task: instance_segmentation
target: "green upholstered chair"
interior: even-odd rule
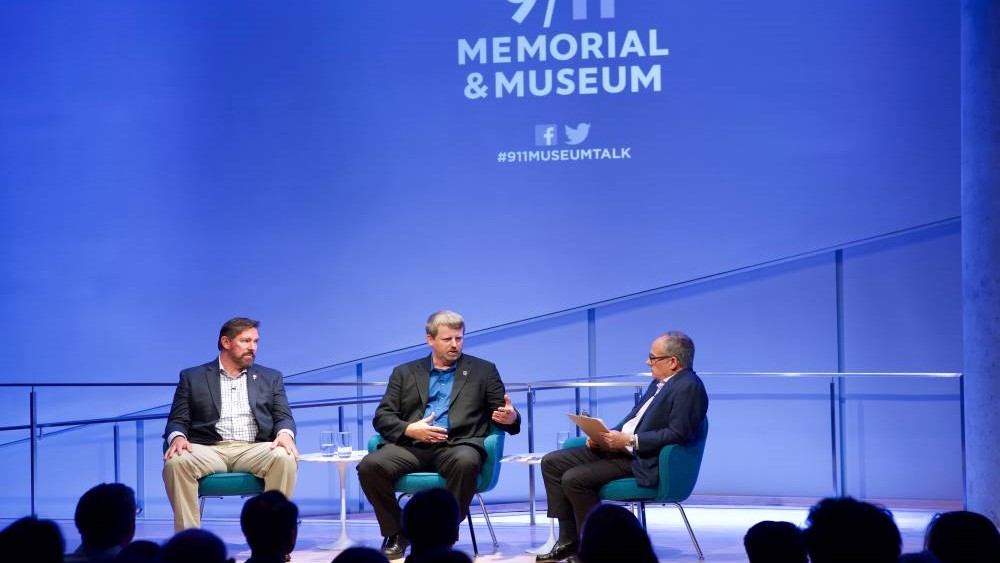
[[[484,444],[487,452],[487,456],[483,463],[477,482],[476,495],[493,542],[494,548],[499,546],[484,502],[481,494],[492,490],[497,483],[499,477],[500,463],[503,453],[505,434],[503,430],[491,424],[491,434],[486,437]],[[445,488],[445,478],[436,472],[415,472],[404,475],[397,480],[394,486],[395,490],[400,493],[399,498],[416,493],[421,490],[438,487]],[[383,441],[382,437],[377,434],[371,437],[368,442],[368,452],[374,452]],[[478,548],[470,514],[467,518],[475,555],[478,555]]]
[[[215,473],[204,477],[199,480],[198,494],[199,498],[199,511],[202,516],[207,498],[222,498],[228,496],[237,496],[244,497],[256,495],[264,492],[264,480],[250,473],[243,472],[227,473]],[[164,453],[169,445],[164,440]]]
[[[703,424],[699,437],[694,442],[684,445],[671,444],[663,447],[659,454],[659,482],[657,487],[639,487],[635,478],[626,478],[614,480],[603,486],[599,492],[599,499],[618,502],[639,503],[639,519],[644,529],[646,528],[645,503],[672,504],[678,508],[700,560],[705,559],[681,503],[689,497],[697,481],[704,452],[708,430],[707,418]],[[586,436],[569,438],[564,444],[563,448],[585,446]]]

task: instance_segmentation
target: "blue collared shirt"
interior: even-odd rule
[[[435,418],[430,424],[444,428],[449,428],[449,409],[451,396],[457,364],[443,370],[435,367],[432,359],[428,390],[428,403],[423,416],[428,417],[433,411]]]

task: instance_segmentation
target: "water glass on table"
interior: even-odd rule
[[[330,430],[320,430],[320,447],[321,455],[327,457],[331,457],[335,455],[337,447],[337,445],[334,440],[334,431]]]
[[[351,431],[341,431],[337,433],[336,452],[337,456],[343,458],[347,458],[351,456],[353,449],[351,439]]]

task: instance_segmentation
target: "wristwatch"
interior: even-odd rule
[[[637,449],[638,447],[638,440],[637,435],[633,434],[630,438],[630,445],[633,449]]]

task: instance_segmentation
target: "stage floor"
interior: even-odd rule
[[[808,507],[715,506],[691,505],[686,510],[707,562],[726,562],[747,561],[741,540],[748,528],[760,520],[782,520],[802,525],[807,515]],[[500,547],[493,546],[485,523],[474,505],[474,521],[481,562],[533,563],[535,557],[525,551],[545,543],[549,537],[549,520],[541,514],[533,527],[526,512],[499,512],[490,514]],[[677,510],[669,506],[647,508],[648,530],[660,561],[697,561],[697,555]],[[298,543],[292,558],[293,563],[329,563],[338,552],[323,548],[338,540],[341,525],[335,517],[323,518],[305,517],[300,527]],[[936,511],[930,510],[897,509],[892,512],[904,538],[903,553],[921,550],[925,527]],[[230,555],[242,563],[250,554],[241,532],[238,521],[230,519],[206,519],[203,527],[216,533],[226,542]],[[368,513],[349,519],[347,528],[350,539],[370,547],[378,547],[381,541],[377,525]],[[166,520],[139,518],[136,538],[164,542],[172,534],[172,523]],[[60,520],[70,551],[78,545],[79,537],[71,520]],[[463,525],[456,548],[472,555],[473,550],[467,524]],[[12,520],[0,520],[0,525],[5,526]]]

